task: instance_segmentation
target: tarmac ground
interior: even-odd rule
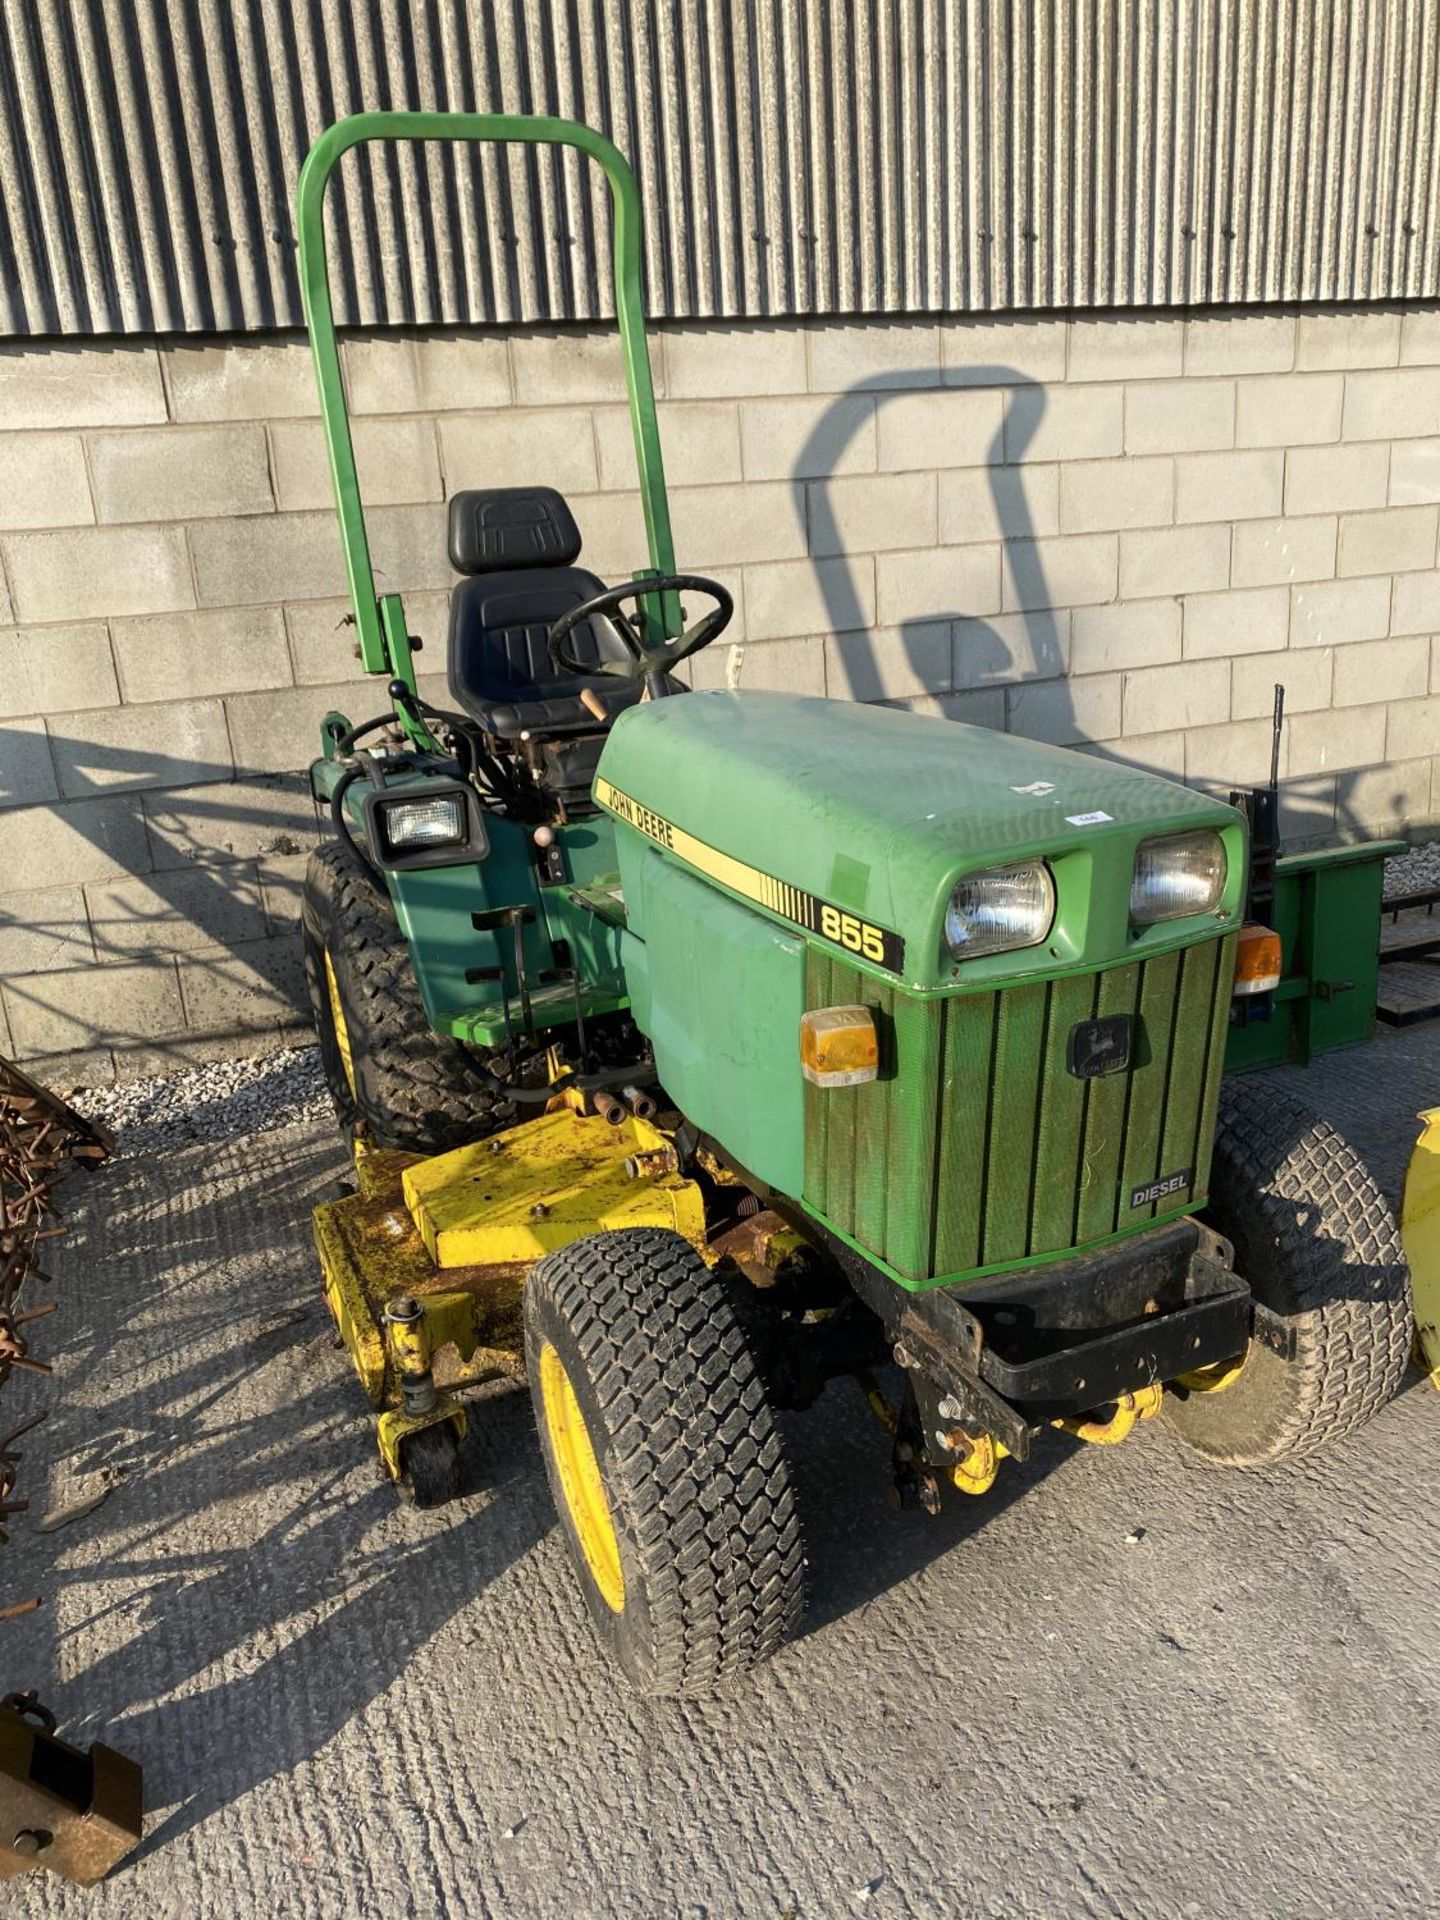
[[[755,1678],[701,1704],[636,1700],[599,1658],[559,1536],[523,1391],[493,1394],[471,1419],[465,1499],[434,1514],[400,1507],[379,1475],[366,1409],[324,1312],[309,1242],[309,1208],[335,1190],[345,1157],[330,1125],[312,1118],[267,1133],[121,1157],[93,1181],[66,1188],[73,1229],[55,1259],[60,1307],[44,1329],[56,1379],[12,1382],[6,1414],[52,1404],[23,1469],[33,1508],[1,1555],[6,1599],[38,1590],[42,1609],[4,1627],[5,1687],[37,1686],[71,1740],[102,1738],[144,1761],[148,1828],[138,1856],[89,1894],[38,1874],[6,1889],[7,1914],[193,1920],[200,1916],[832,1916],[1362,1916],[1433,1913],[1440,1851],[1440,1564],[1432,1505],[1440,1475],[1440,1399],[1418,1377],[1349,1447],[1259,1475],[1198,1467],[1155,1423],[1115,1450],[1052,1438],[978,1501],[954,1495],[938,1519],[889,1509],[887,1446],[848,1384],[790,1423],[807,1532],[813,1602],[804,1635]],[[1440,1025],[1404,1030],[1286,1077],[1347,1131],[1394,1191],[1422,1108],[1440,1099]]]

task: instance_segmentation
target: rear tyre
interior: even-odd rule
[[[804,1610],[804,1556],[795,1498],[780,1433],[752,1352],[725,1284],[678,1235],[658,1229],[631,1229],[591,1236],[545,1258],[530,1274],[525,1293],[525,1354],[547,1473],[595,1631],[639,1693],[700,1696],[766,1661],[798,1625]]]
[[[429,1155],[481,1138],[514,1121],[515,1106],[495,1091],[478,1070],[478,1052],[429,1028],[407,945],[388,899],[351,848],[334,840],[316,849],[308,862],[302,907],[302,937],[307,985],[327,1083],[342,1127],[349,1133],[359,1120],[375,1144]]]
[[[1289,1322],[1294,1355],[1286,1358],[1252,1340],[1239,1368],[1218,1366],[1165,1394],[1165,1417],[1174,1434],[1199,1458],[1211,1464],[1254,1468],[1306,1453],[1352,1433],[1399,1390],[1412,1335],[1408,1277],[1394,1217],[1383,1195],[1355,1151],[1337,1130],[1279,1089],[1248,1079],[1223,1085],[1206,1221],[1235,1245],[1235,1266],[1261,1302]]]

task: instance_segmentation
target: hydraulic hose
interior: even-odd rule
[[[352,752],[356,742],[365,735],[384,725],[394,723],[395,716],[392,710],[360,723],[339,736],[335,741],[337,752],[342,755],[347,755]]]
[[[337,837],[349,847],[363,863],[381,886],[385,888],[384,877],[369,851],[351,830],[343,805],[345,794],[362,772],[357,764],[344,769],[337,781],[330,798],[330,815]]]

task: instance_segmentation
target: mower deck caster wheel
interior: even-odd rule
[[[453,1426],[446,1421],[417,1431],[400,1440],[399,1451],[403,1483],[414,1506],[421,1509],[435,1508],[455,1499],[460,1492],[459,1442]]]

